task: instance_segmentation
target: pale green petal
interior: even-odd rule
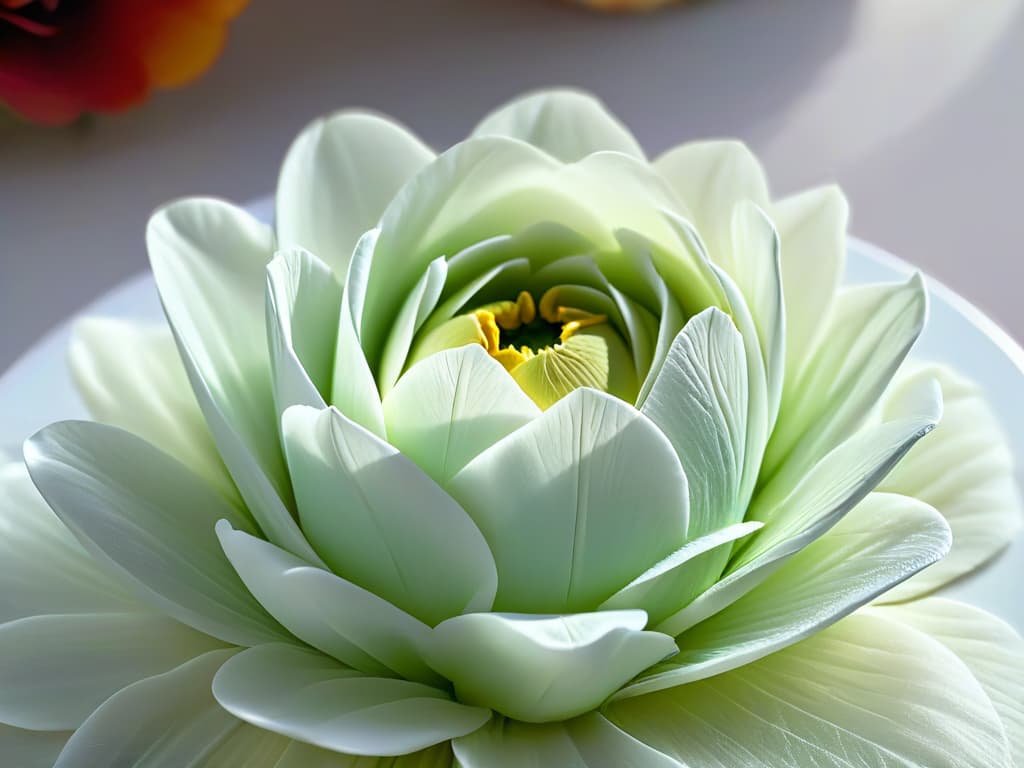
[[[626,734],[597,712],[567,722],[539,725],[510,721],[495,720],[487,726],[474,733],[456,740],[453,744],[460,768],[576,768],[685,768],[682,764]]]
[[[303,131],[289,149],[281,170],[276,197],[276,221],[278,237],[282,247],[298,245],[310,251],[329,265],[339,281],[343,283],[354,247],[362,233],[376,225],[389,202],[403,185],[434,158],[434,153],[407,130],[389,119],[358,112],[341,112],[316,121]]]
[[[651,421],[623,401],[593,390],[579,389],[475,458],[449,483],[450,490],[479,525],[494,554],[499,576],[495,610],[522,612],[555,613],[590,610],[685,541],[688,517],[686,478],[670,443]]]
[[[447,277],[447,264],[444,256],[439,256],[429,264],[420,279],[409,294],[393,321],[384,349],[377,378],[381,393],[384,397],[389,393],[405,368],[414,337],[437,305]]]
[[[786,377],[790,387],[794,384],[811,350],[823,333],[826,320],[830,315],[844,270],[847,244],[846,236],[849,213],[848,203],[839,187],[829,186],[805,191],[776,202],[768,209],[778,231],[781,244],[781,263],[786,322]]]
[[[498,362],[493,359],[478,344],[436,353],[418,363],[405,373],[383,402],[388,440],[442,486],[473,458],[499,440],[538,416],[541,412]]]
[[[288,511],[293,502],[289,480],[280,447],[265,325],[265,297],[266,267],[275,250],[274,231],[242,210],[215,199],[190,199],[170,204],[152,216],[147,231],[147,245],[157,286],[193,388],[219,450],[247,506],[269,539],[301,557],[316,559]]]
[[[23,463],[0,467],[0,585],[0,623],[37,615],[146,610],[114,576],[89,555],[41,497],[29,477]]]
[[[327,571],[313,567],[269,543],[239,531],[234,531],[225,520],[217,524],[217,532],[225,552],[249,589],[272,615],[301,640],[355,669],[371,674],[403,677],[433,684],[440,681],[421,658],[418,645],[430,633],[428,627],[379,597]]]
[[[835,311],[811,359],[793,387],[780,412],[777,426],[765,454],[760,484],[774,494],[791,487],[826,454],[862,424],[880,398],[922,329],[926,314],[927,296],[921,276],[916,274],[904,284],[862,286],[848,289],[839,295]]]
[[[379,230],[369,230],[360,238],[355,250],[345,284],[335,356],[331,403],[354,421],[380,437],[385,435],[384,420],[380,396],[374,376],[362,346],[361,321],[370,267],[379,234]]]
[[[429,663],[454,684],[458,700],[486,707],[518,720],[530,722],[551,722],[571,718],[595,709],[618,688],[646,668],[676,652],[672,637],[643,630],[648,618],[643,611],[606,611],[597,613],[558,615],[480,613],[463,615],[445,621],[433,630],[425,648]]]
[[[108,426],[85,422],[64,422],[49,426],[25,443],[25,456],[31,477],[50,506],[93,555],[110,568],[157,608],[187,625],[231,643],[246,645],[280,638],[282,630],[248,592],[222,552],[213,528],[221,517],[243,530],[253,531],[250,523],[206,483],[177,461],[133,435]]]
[[[756,660],[799,641],[838,621],[896,584],[940,559],[950,549],[950,529],[933,508],[910,498],[888,494],[871,494],[824,536],[806,547],[754,590],[677,638],[681,653],[651,670],[621,692],[620,696],[635,696],[713,676]]]
[[[982,389],[945,367],[932,365],[896,379],[898,383],[886,397],[885,412],[905,389],[922,376],[934,376],[943,388],[944,417],[933,433],[917,444],[880,485],[879,489],[916,497],[934,506],[948,521],[953,531],[953,549],[942,561],[883,597],[887,601],[903,600],[929,592],[973,570],[995,556],[1018,535],[1024,521],[1013,456],[997,417],[988,404]]]
[[[53,768],[55,761],[71,734],[70,732],[31,731],[0,725],[0,752],[7,764],[15,768]]]
[[[575,162],[594,152],[608,150],[620,152],[644,160],[644,152],[626,127],[607,111],[603,104],[588,94],[567,90],[547,90],[520,97],[489,115],[473,131],[473,136],[497,135],[520,139],[541,149],[564,162]]]
[[[442,691],[422,684],[393,679],[368,677],[314,651],[285,644],[269,644],[242,652],[222,667],[214,678],[213,693],[222,706],[245,721],[323,748],[356,755],[390,756],[411,753],[474,731],[490,720],[491,712],[454,702]]]
[[[116,766],[120,768],[180,768],[194,765],[206,752],[238,727],[238,721],[216,704],[209,689],[216,670],[234,654],[234,649],[210,651],[169,671],[139,681],[122,689],[100,705],[69,740],[54,768],[96,768],[100,766]]]
[[[71,730],[76,728],[107,698],[125,686],[147,677],[165,672],[199,655],[221,647],[221,643],[170,619],[151,614],[124,613],[120,614],[74,614],[31,617],[0,625],[0,722],[17,727],[35,730]]]
[[[192,390],[172,335],[165,326],[146,326],[118,319],[87,318],[77,322],[69,348],[69,367],[75,384],[93,419],[133,432],[181,461],[213,484],[229,499],[238,500],[238,493],[217,449]]]
[[[662,751],[699,768],[824,768],[1012,768],[999,718],[978,682],[952,652],[920,632],[876,616],[858,613],[797,645],[714,678],[644,696],[615,702],[605,714],[634,737]]]
[[[939,641],[957,655],[970,670],[987,693],[1002,722],[1015,766],[1024,765],[1024,641],[1012,627],[994,616],[972,606],[943,598],[930,598],[901,605],[875,609],[882,616],[907,624]]]
[[[266,304],[268,337],[275,401],[279,414],[291,405],[306,405],[323,408],[331,390],[336,342],[340,318],[342,290],[327,266],[313,255],[300,249],[293,249],[277,255],[267,268]]]
[[[646,610],[652,627],[674,614],[713,584],[720,575],[735,544],[763,527],[763,523],[751,521],[729,526],[688,542],[671,555],[653,566],[601,604],[600,610],[637,608]]]
[[[673,343],[641,410],[671,441],[689,480],[690,537],[694,539],[741,521],[746,510],[740,496],[745,460],[748,401],[748,379],[743,339],[727,315],[713,307],[690,319]]]
[[[303,528],[332,570],[431,625],[463,612],[490,609],[497,583],[494,561],[483,537],[466,512],[408,458],[334,409],[320,411],[299,406],[286,411],[283,422],[284,439],[294,481]]]

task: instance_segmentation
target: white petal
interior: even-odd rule
[[[279,443],[276,410],[274,406],[265,319],[266,267],[274,253],[274,235],[271,229],[240,209],[216,200],[193,199],[172,203],[152,216],[147,231],[147,245],[158,289],[194,391],[221,454],[246,504],[269,539],[301,557],[315,559],[289,512],[291,490]]]
[[[670,443],[654,424],[621,400],[589,389],[577,389],[537,418],[474,458],[450,483],[450,490],[479,525],[494,554],[499,576],[496,610],[519,612],[556,613],[591,610],[650,566],[683,545],[687,529],[686,478]]]
[[[148,326],[117,319],[86,318],[76,323],[69,349],[69,365],[76,386],[94,419],[135,433],[168,453],[208,480],[230,499],[238,499],[238,493],[217,450],[192,390],[172,335],[166,327]]]
[[[358,112],[342,112],[316,121],[302,132],[289,149],[281,170],[276,197],[276,218],[278,238],[283,247],[298,245],[310,251],[329,265],[340,282],[344,280],[355,244],[363,233],[377,224],[386,206],[403,185],[434,158],[434,153],[408,131],[389,119]]]
[[[378,382],[384,397],[389,393],[405,368],[413,337],[436,307],[447,278],[447,265],[444,256],[439,256],[430,263],[417,283],[409,294],[395,318],[385,345],[378,373]]]
[[[466,513],[408,458],[334,409],[321,411],[297,406],[286,411],[283,422],[284,439],[294,480],[303,527],[332,570],[431,625],[466,611],[488,610],[493,602],[497,579],[494,563],[483,536]]]
[[[540,415],[540,410],[500,365],[476,345],[444,351],[430,356],[407,371],[383,402],[388,440],[443,486],[473,458],[499,440]]]
[[[122,584],[86,552],[63,523],[54,514],[33,485],[22,463],[0,467],[0,585],[0,623],[36,615],[144,610]]]
[[[770,207],[770,215],[776,226],[781,243],[781,263],[786,322],[786,364],[787,378],[793,385],[813,346],[824,332],[824,322],[830,315],[844,269],[846,252],[846,235],[849,212],[847,201],[838,187],[830,186],[805,191],[777,202]]]
[[[150,614],[127,613],[122,614],[75,614],[32,617],[0,625],[0,722],[34,730],[70,730],[76,728],[107,698],[125,686],[146,677],[164,672],[223,645],[170,619]]]
[[[598,100],[588,94],[565,90],[547,90],[523,96],[500,108],[484,119],[473,132],[473,136],[497,135],[520,139],[537,147],[566,163],[575,162],[594,152],[607,150],[621,152],[643,161],[644,153],[634,137]]]
[[[187,625],[232,643],[248,645],[281,637],[282,630],[248,592],[222,553],[213,525],[223,517],[240,529],[252,531],[251,524],[206,483],[176,461],[135,436],[108,426],[85,422],[65,422],[49,426],[25,443],[26,462],[33,480],[55,512],[94,556],[117,572],[150,603]]]
[[[682,764],[626,734],[597,712],[566,722],[540,725],[497,720],[476,732],[456,740],[453,744],[461,768],[584,768],[685,768]]]
[[[66,732],[31,731],[0,725],[0,753],[12,768],[53,768],[54,762],[71,734]]]
[[[211,748],[238,726],[238,721],[217,705],[209,691],[215,671],[236,652],[227,649],[209,652],[164,673],[141,680],[120,690],[98,707],[69,740],[54,768],[94,768],[101,765],[122,768],[179,768],[193,765]]]
[[[396,675],[428,683],[440,682],[437,677],[421,659],[417,644],[429,634],[428,627],[377,596],[327,571],[313,567],[269,543],[239,531],[233,531],[225,520],[217,524],[217,532],[226,553],[251,592],[267,610],[297,637],[349,666],[370,674],[385,676]]]
[[[948,527],[935,510],[913,499],[889,494],[872,494],[837,524],[835,528],[800,552],[758,587],[678,638],[680,654],[649,671],[619,695],[634,696],[710,677],[751,662],[805,638],[843,618],[889,588],[940,559],[948,551],[951,539]]]
[[[854,765],[876,768],[954,767],[959,768],[1012,768],[998,718],[982,688],[954,654],[919,631],[859,612],[804,642],[723,675],[646,696],[614,702],[605,713],[612,721],[645,743],[691,765],[706,768],[849,768]]]
[[[267,268],[266,309],[270,358],[277,409],[280,414],[290,405],[306,405],[323,408],[326,404],[324,397],[330,393],[341,304],[342,290],[327,266],[314,256],[304,250],[294,249],[278,254]]]
[[[358,755],[387,756],[408,754],[477,730],[491,718],[489,711],[452,702],[443,691],[420,684],[394,679],[366,677],[314,651],[285,644],[271,644],[246,650],[225,664],[214,678],[213,693],[221,705],[240,718],[261,727],[328,749]]]
[[[1002,722],[1015,766],[1024,765],[1024,641],[1014,629],[996,617],[972,606],[941,598],[930,598],[904,604],[875,609],[881,616],[909,625],[937,640],[957,655],[974,675],[989,697]]]
[[[740,498],[745,459],[748,399],[748,380],[743,340],[728,316],[712,307],[692,318],[676,338],[641,409],[670,440],[689,479],[690,537],[695,538],[742,521],[746,506]]]
[[[890,403],[922,376],[936,377],[942,387],[944,402],[943,418],[933,433],[920,441],[882,482],[878,489],[912,496],[934,506],[948,521],[953,531],[953,549],[942,561],[882,598],[889,601],[900,601],[929,592],[973,570],[993,557],[1017,536],[1024,521],[1014,459],[998,419],[989,406],[981,389],[945,367],[932,365],[897,378],[897,384],[885,399]]]
[[[557,615],[479,613],[463,615],[445,621],[433,630],[424,650],[431,665],[454,684],[458,699],[492,709],[515,719],[530,722],[550,722],[572,718],[596,708],[618,688],[645,669],[676,652],[672,637],[642,630],[648,620],[644,611],[606,611],[597,613]]]

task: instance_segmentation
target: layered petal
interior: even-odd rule
[[[20,768],[53,768],[55,761],[71,734],[70,732],[33,731],[0,725],[0,752],[11,764]]]

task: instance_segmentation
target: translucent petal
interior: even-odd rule
[[[499,574],[496,611],[558,613],[590,610],[685,541],[687,526],[686,478],[669,441],[647,418],[620,400],[592,390],[579,389],[475,458],[450,482],[450,490],[478,524],[493,551]]]
[[[497,581],[494,562],[483,536],[465,511],[406,456],[333,409],[322,411],[297,406],[286,411],[283,423],[284,438],[296,489],[302,524],[316,547],[335,572],[431,625],[464,612],[491,608]]]
[[[53,768],[54,763],[71,734],[67,732],[32,731],[0,725],[0,752],[6,761],[15,768]]]
[[[289,149],[281,170],[276,197],[276,221],[278,238],[282,247],[300,245],[328,264],[340,282],[344,281],[353,250],[360,236],[376,225],[387,205],[402,186],[434,158],[434,153],[408,131],[391,120],[361,112],[340,112],[314,122],[302,132]]]
[[[459,700],[496,710],[504,715],[526,722],[552,722],[572,718],[596,708],[623,684],[648,667],[674,653],[676,648],[671,636],[643,631],[648,619],[643,611],[604,611],[599,613],[558,615],[480,613],[464,615],[447,620],[434,629],[424,649],[431,665],[453,683]]]
[[[613,722],[640,740],[665,753],[700,768],[814,768],[953,766],[960,768],[1012,768],[999,719],[980,685],[954,653],[914,629],[860,612],[801,643],[723,675],[645,696],[614,702],[605,712]]]
[[[415,335],[436,307],[447,276],[447,267],[445,257],[439,256],[430,263],[418,282],[410,292],[393,322],[384,349],[377,377],[381,392],[386,397],[406,367],[410,349]]]
[[[541,149],[564,162],[575,162],[594,152],[609,150],[630,155],[640,160],[644,159],[643,150],[625,126],[612,116],[598,100],[588,94],[567,90],[546,90],[523,96],[500,108],[485,118],[473,132],[473,136],[497,135],[520,139]]]
[[[125,686],[143,678],[162,673],[206,652],[222,647],[221,643],[172,620],[151,614],[125,613],[121,614],[75,614],[32,617],[0,625],[0,722],[17,727],[35,730],[71,730],[76,728],[107,698]]]
[[[438,483],[443,485],[478,454],[499,440],[540,415],[540,411],[497,361],[493,359],[477,344],[437,353],[415,365],[405,373],[383,402],[388,440],[418,465]]]
[[[108,566],[157,608],[187,625],[231,643],[247,645],[280,638],[282,630],[247,591],[222,552],[213,527],[223,517],[242,530],[253,531],[251,524],[213,489],[184,466],[137,437],[112,427],[86,422],[64,422],[49,426],[25,443],[26,461],[32,478],[51,507],[91,553]]]
[[[440,690],[414,682],[364,676],[314,651],[285,644],[270,644],[244,651],[222,667],[214,679],[213,693],[222,706],[245,721],[323,748],[358,755],[385,756],[408,754],[479,729],[492,717],[489,711],[456,703]]]

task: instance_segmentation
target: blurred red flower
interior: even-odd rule
[[[153,87],[170,87],[184,84],[202,73],[220,53],[226,37],[226,23],[243,9],[249,0],[0,0],[0,100],[32,121],[49,124],[68,123],[86,111],[113,112],[141,103]]]

